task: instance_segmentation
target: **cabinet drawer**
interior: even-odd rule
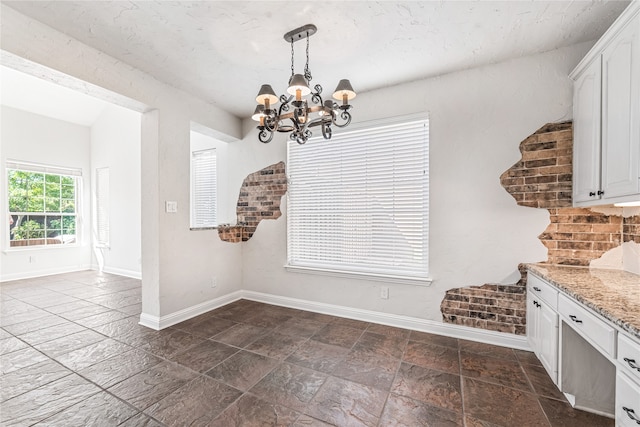
[[[616,394],[615,398],[616,402],[615,416],[616,422],[616,426],[621,427],[637,427],[640,422],[640,387],[634,381],[630,379],[623,373],[618,372],[616,376]]]
[[[618,336],[618,344],[617,359],[622,370],[635,380],[640,382],[640,345],[621,333]]]
[[[615,358],[616,331],[606,323],[598,318],[583,307],[561,294],[558,299],[558,311],[563,317],[565,322],[581,335],[599,348],[606,355]]]
[[[552,286],[546,282],[534,275],[529,273],[527,281],[528,291],[537,298],[544,300],[553,310],[557,310],[558,298],[558,291]]]

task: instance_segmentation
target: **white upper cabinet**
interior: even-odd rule
[[[570,75],[574,82],[574,114],[573,201],[575,206],[587,206],[629,201],[640,201],[640,2],[632,2]]]

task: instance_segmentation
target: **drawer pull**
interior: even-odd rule
[[[535,287],[534,285],[533,289],[537,292],[541,292],[541,289],[539,287]]]
[[[542,306],[535,300],[533,302],[534,306],[538,307],[538,308]]]
[[[635,359],[624,358],[623,360],[633,369],[634,369],[640,372],[640,368],[636,363]]]
[[[582,320],[576,319],[578,318],[574,315],[570,315],[569,318],[574,322],[579,323],[583,323]]]
[[[630,419],[631,419],[637,422],[635,423],[640,425],[640,419],[637,418],[633,409],[630,409],[626,407],[623,407],[623,410],[626,412]]]

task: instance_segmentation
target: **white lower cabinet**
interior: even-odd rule
[[[530,288],[527,293],[527,335],[528,341],[532,349],[543,365],[554,382],[557,384],[558,336],[558,315],[553,307],[553,303],[539,297],[530,282]],[[557,297],[557,291],[555,291],[555,297]]]
[[[619,427],[631,427],[640,425],[640,386],[631,379],[624,373],[619,370],[616,376],[616,408],[615,412],[616,424]]]

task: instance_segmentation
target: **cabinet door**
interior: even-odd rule
[[[573,135],[574,139],[573,152],[573,204],[578,204],[591,201],[596,201],[600,199],[598,192],[600,188],[601,109],[601,59],[599,55],[584,71],[576,80],[574,86],[574,120]]]
[[[640,14],[616,36],[603,52],[602,57],[602,187],[605,199],[640,194]]]
[[[528,292],[527,295],[527,307],[526,316],[527,326],[526,324],[527,338],[528,342],[532,350],[538,355],[539,342],[538,311],[537,306],[534,302],[535,296]]]
[[[547,304],[543,302],[538,309],[539,350],[539,357],[543,365],[546,369],[555,384],[557,384],[557,371],[558,349],[558,314]]]

